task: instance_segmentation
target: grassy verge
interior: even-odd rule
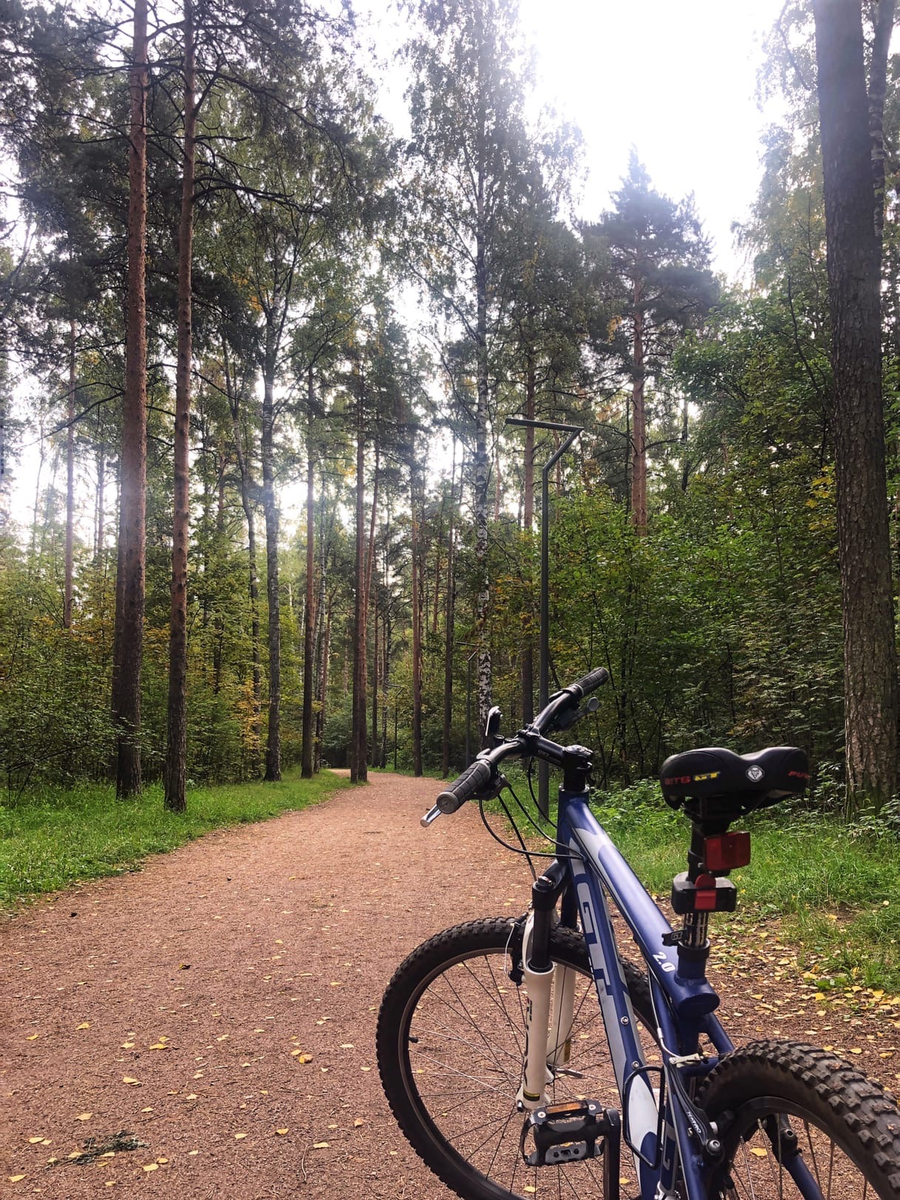
[[[890,831],[858,830],[835,818],[782,804],[736,824],[752,834],[752,862],[732,875],[738,887],[738,914],[714,918],[722,931],[742,929],[748,938],[770,918],[780,919],[783,940],[796,947],[799,964],[807,980],[824,992],[862,987],[900,994],[900,839]],[[685,869],[689,834],[688,820],[666,808],[655,783],[645,782],[621,791],[598,795],[595,813],[644,884],[653,892],[667,899],[673,875]],[[524,779],[514,778],[517,793],[531,808]]]
[[[738,914],[718,920],[753,926],[773,916],[781,919],[784,940],[797,947],[799,965],[822,992],[857,986],[900,992],[900,875],[897,870],[898,842],[894,835],[855,834],[844,822],[817,814],[781,811],[774,809],[738,823],[752,834],[752,861],[732,876],[738,887]],[[673,873],[686,868],[687,822],[677,815],[641,807],[629,812],[619,803],[604,808],[599,817],[643,881],[651,889],[667,897]]]
[[[73,789],[44,789],[0,809],[0,904],[7,905],[24,897],[58,889],[75,881],[131,870],[150,854],[168,851],[213,829],[264,820],[285,811],[305,808],[350,783],[326,771],[309,780],[302,780],[297,771],[278,783],[251,783],[192,789],[188,792],[188,812],[177,815],[164,810],[161,785],[149,785],[140,801],[117,801],[113,787],[87,784]]]

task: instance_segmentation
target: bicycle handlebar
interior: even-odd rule
[[[609,677],[608,671],[602,666],[591,671],[586,675],[571,686],[571,690],[578,690],[580,694],[578,698],[580,699],[594,691],[603,684],[608,681]]]
[[[436,800],[435,807],[423,820],[423,824],[429,824],[439,813],[450,814],[456,812],[467,801],[486,791],[495,780],[497,767],[503,759],[528,752],[529,741],[542,738],[544,732],[551,729],[555,720],[608,680],[610,676],[604,667],[593,669],[583,677],[554,695],[528,728],[493,749],[482,751],[466,770],[440,793]]]
[[[483,758],[477,758],[472,764],[437,797],[436,806],[442,813],[449,814],[455,812],[481,789],[490,783],[494,772],[493,764]]]

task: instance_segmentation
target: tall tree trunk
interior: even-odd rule
[[[186,810],[186,793],[187,582],[190,508],[189,495],[189,438],[192,355],[192,252],[196,114],[195,93],[195,53],[192,0],[184,0],[184,141],[182,191],[178,249],[179,253],[177,323],[176,399],[174,435],[174,488],[167,731],[167,749],[164,776],[164,805],[170,811],[181,812]]]
[[[446,494],[442,491],[435,551],[435,564],[434,597],[432,617],[432,637],[436,639],[438,631],[438,622],[440,607],[440,589],[443,560],[444,521],[445,517]]]
[[[632,433],[631,514],[634,527],[639,534],[645,533],[647,525],[647,479],[644,356],[644,323],[643,300],[640,277],[635,277],[634,284],[632,395],[633,428]]]
[[[874,194],[874,227],[879,243],[883,235],[885,204],[885,163],[883,122],[885,98],[888,51],[894,24],[895,0],[878,0],[875,15],[868,90],[870,145]]]
[[[479,180],[478,201],[478,222],[476,238],[476,373],[477,392],[474,470],[474,502],[476,569],[479,589],[476,604],[476,635],[479,645],[478,668],[478,710],[480,727],[484,728],[491,703],[492,675],[490,648],[487,633],[487,621],[490,602],[490,583],[488,567],[488,460],[487,447],[488,403],[487,298],[487,275],[485,257],[485,237],[483,229],[484,182],[483,178]]]
[[[251,623],[251,657],[253,712],[251,727],[251,738],[255,754],[259,753],[261,725],[261,666],[259,596],[255,515],[252,493],[255,489],[243,448],[243,438],[240,422],[240,398],[237,390],[233,385],[229,367],[227,349],[223,344],[223,357],[225,365],[226,383],[232,415],[233,438],[239,473],[241,502],[248,528],[248,583]]]
[[[350,779],[354,782],[365,782],[367,778],[367,711],[366,694],[367,672],[367,589],[365,519],[364,502],[365,480],[365,430],[363,396],[364,384],[361,375],[357,377],[356,482],[356,549],[355,572],[355,602],[353,636],[353,681]]]
[[[423,774],[422,757],[422,722],[421,718],[422,690],[422,629],[421,596],[422,588],[420,550],[420,503],[417,466],[413,457],[410,472],[411,534],[412,620],[412,734],[414,775],[418,777]]]
[[[69,382],[67,402],[67,434],[66,451],[67,473],[65,548],[63,626],[70,629],[72,622],[73,584],[74,570],[74,435],[76,388],[76,324],[73,316],[69,323]]]
[[[851,805],[878,808],[897,791],[897,692],[881,377],[880,246],[873,219],[875,206],[860,0],[814,0],[819,104],[823,158],[827,256],[835,397],[834,411],[838,536],[844,639],[845,744],[848,792]]]
[[[276,504],[274,480],[274,445],[275,403],[274,399],[275,351],[273,334],[267,331],[264,372],[264,390],[261,443],[262,485],[266,535],[266,584],[267,590],[269,673],[268,722],[264,780],[277,781],[281,779],[280,735],[281,666],[280,661],[280,600],[278,546],[278,514]]]
[[[97,491],[95,529],[95,556],[98,562],[101,560],[104,550],[105,534],[105,495],[106,447],[104,442],[100,440],[97,450]]]
[[[522,646],[521,677],[523,724],[529,724],[534,716],[534,642],[533,638],[534,616],[533,544],[535,429],[526,426],[525,437],[523,520],[527,561],[526,593],[528,608]],[[529,352],[526,363],[525,390],[525,418],[535,420],[536,373],[533,353]]]
[[[682,430],[681,434],[682,452],[681,486],[682,494],[687,492],[690,479],[691,465],[689,451],[689,401],[686,394],[682,406]]]
[[[145,275],[147,202],[146,186],[147,150],[146,104],[149,81],[147,46],[147,0],[135,0],[133,49],[130,76],[129,183],[125,379],[123,406],[120,491],[122,552],[121,562],[121,601],[117,608],[114,635],[114,716],[118,727],[116,786],[120,799],[139,794],[142,787],[140,745],[141,711],[140,704],[145,582],[146,508],[146,420],[147,360]]]
[[[455,614],[455,495],[454,490],[455,484],[456,441],[454,437],[452,445],[452,458],[446,590],[444,673],[443,715],[442,734],[442,775],[447,776],[450,772],[453,700],[453,661]]]
[[[319,770],[322,760],[322,747],[326,709],[326,705],[333,606],[333,593],[329,598],[327,608],[322,645],[319,690],[318,694],[319,704],[316,720],[315,768]]]
[[[313,699],[314,635],[316,624],[315,565],[315,507],[313,439],[314,413],[314,392],[313,369],[311,365],[308,374],[307,470],[306,539],[306,596],[304,630],[304,660],[302,726],[302,777],[311,778],[314,770],[313,733]]]
[[[380,676],[379,639],[379,615],[377,599],[377,594],[373,599],[373,658],[371,740],[371,760],[373,766],[379,766],[378,749],[378,705]]]

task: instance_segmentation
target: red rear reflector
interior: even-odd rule
[[[711,836],[704,839],[704,864],[708,870],[717,872],[726,871],[747,865],[751,858],[749,832],[735,832]]]

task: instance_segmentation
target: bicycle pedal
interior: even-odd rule
[[[530,1113],[524,1123],[520,1143],[521,1153],[528,1167],[555,1166],[597,1157],[603,1152],[606,1138],[619,1134],[618,1114],[611,1115],[597,1101],[586,1100],[545,1106]],[[525,1148],[529,1135],[534,1139],[534,1148],[529,1154]]]

